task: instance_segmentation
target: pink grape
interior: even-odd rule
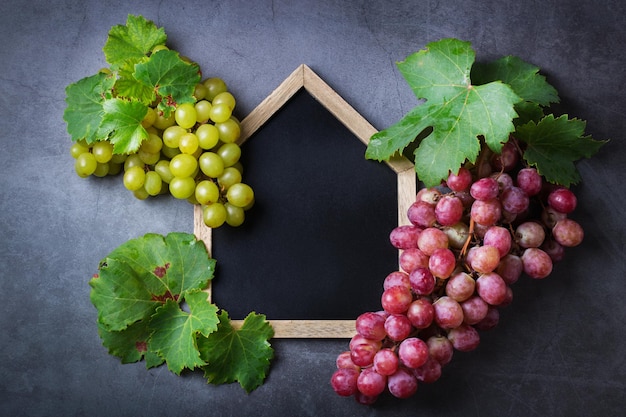
[[[402,251],[399,257],[399,262],[401,269],[409,273],[418,267],[427,267],[428,265],[429,256],[424,253],[418,248],[410,248]]]
[[[446,296],[442,296],[433,303],[434,311],[434,319],[438,326],[444,329],[448,329],[457,327],[463,322],[463,311],[459,303],[450,297]]]
[[[357,381],[360,373],[357,370],[348,368],[341,368],[336,370],[333,374],[331,378],[331,385],[333,389],[338,395],[346,397],[354,395],[357,391]]]
[[[514,183],[512,177],[507,173],[502,173],[500,172],[496,174],[492,174],[491,177],[495,179],[498,183],[500,192],[505,189],[509,187],[514,185]]]
[[[476,281],[476,292],[484,301],[491,305],[497,305],[503,302],[506,296],[506,284],[502,278],[495,272],[489,272],[481,275]]]
[[[471,325],[475,324],[479,322],[484,319],[487,314],[489,306],[480,296],[473,296],[468,299],[460,303],[464,314],[464,322]]]
[[[386,335],[385,326],[385,318],[380,315],[373,312],[367,312],[358,316],[355,323],[357,333],[368,339],[375,340],[380,340],[384,339]]]
[[[500,201],[496,199],[489,200],[477,200],[473,202],[470,211],[471,218],[477,223],[482,225],[489,226],[496,224],[500,219],[502,215],[502,207]]]
[[[399,344],[397,352],[401,364],[410,368],[417,368],[425,364],[429,356],[428,346],[422,339],[415,337],[411,337],[404,340]]]
[[[498,226],[492,226],[488,228],[483,237],[483,244],[486,245],[496,247],[498,250],[500,257],[506,256],[510,251],[512,242],[511,235],[508,229],[504,227]]]
[[[443,366],[451,362],[454,352],[452,343],[446,337],[442,336],[431,336],[426,341],[429,351],[429,355]]]
[[[464,245],[469,236],[469,226],[462,222],[459,222],[451,226],[446,226],[442,228],[442,230],[448,238],[449,246],[455,249],[461,249]]]
[[[401,271],[393,271],[387,275],[383,282],[383,290],[387,289],[394,286],[403,286],[410,290],[411,288],[408,273]]]
[[[529,248],[525,249],[521,257],[523,265],[524,273],[525,273],[532,278],[537,279],[542,279],[548,276],[552,272],[553,264],[549,254],[538,248]]]
[[[454,270],[456,266],[456,258],[454,254],[450,249],[446,248],[439,248],[434,251],[430,257],[428,263],[428,267],[433,275],[437,278],[446,279],[449,277]]]
[[[442,364],[434,358],[435,357],[430,356],[425,364],[420,367],[412,369],[414,375],[418,382],[427,383],[432,383],[436,381],[441,377],[442,371]]]
[[[528,209],[529,205],[529,197],[521,188],[513,186],[506,189],[501,193],[500,199],[502,206],[503,210],[510,213],[517,214],[521,213]]]
[[[563,219],[558,221],[552,229],[552,235],[556,242],[557,242],[564,247],[574,247],[582,243],[584,236],[584,231],[581,225],[572,219]]]
[[[567,214],[575,210],[577,203],[577,199],[573,192],[566,188],[558,188],[550,193],[547,200],[549,205],[559,212]]]
[[[448,248],[449,242],[446,234],[438,228],[431,227],[422,230],[417,239],[417,247],[424,253],[430,257],[436,249],[443,248]]]
[[[434,289],[436,282],[435,278],[428,268],[422,267],[418,267],[409,274],[409,278],[411,286],[411,288],[415,294],[420,295],[427,295],[431,294]]]
[[[438,200],[441,196],[441,192],[435,188],[423,188],[419,190],[416,196],[416,201],[424,201],[434,206]]]
[[[403,313],[406,311],[413,300],[413,296],[410,290],[405,287],[399,286],[395,286],[383,291],[381,298],[381,303],[384,310],[390,314],[398,314]]]
[[[425,201],[420,200],[415,202],[411,205],[407,211],[407,217],[409,221],[413,224],[424,228],[433,226],[437,220],[436,215],[435,206]]]
[[[519,256],[512,254],[508,254],[501,259],[495,272],[502,277],[506,284],[510,285],[517,282],[523,271],[523,264],[521,259]]]
[[[417,240],[422,229],[414,225],[401,225],[394,228],[391,232],[389,238],[391,243],[395,248],[400,249],[404,249],[413,248],[417,247]]]
[[[374,346],[370,344],[359,344],[354,346],[350,348],[351,358],[352,362],[356,365],[360,367],[365,367],[370,366],[373,362],[374,356],[379,349]]]
[[[463,324],[450,330],[448,334],[448,338],[452,343],[455,349],[460,351],[465,352],[471,351],[477,348],[480,342],[480,337],[477,330],[473,327],[467,324]]]
[[[388,377],[387,384],[390,393],[396,398],[405,399],[414,395],[418,389],[418,385],[416,377],[412,373],[405,369],[399,368],[396,372]]]
[[[355,334],[351,339],[349,343],[349,349],[352,350],[355,346],[360,345],[370,345],[376,351],[380,350],[382,346],[382,342],[379,340],[374,340],[368,339],[358,334]]]
[[[374,370],[378,373],[385,376],[391,375],[397,371],[399,364],[399,360],[397,355],[392,349],[388,348],[384,348],[377,352],[374,358],[373,363]]]
[[[516,180],[517,186],[521,188],[529,197],[536,195],[542,190],[543,182],[542,178],[535,168],[522,168],[517,174]]]
[[[516,167],[519,161],[520,156],[516,146],[510,141],[503,144],[500,154],[495,154],[492,158],[491,163],[494,169],[498,171],[502,171],[506,172],[511,170]]]
[[[506,290],[506,295],[504,299],[498,306],[500,308],[507,306],[511,304],[513,300],[513,291],[511,287],[507,285]]]
[[[372,397],[380,395],[385,389],[387,384],[387,377],[376,372],[373,367],[369,367],[362,370],[357,379],[357,385],[358,391],[365,395]]]
[[[434,308],[431,302],[426,298],[419,298],[412,302],[407,311],[406,314],[412,326],[418,329],[424,329],[429,327],[433,321],[434,317]]]
[[[490,306],[486,315],[485,318],[475,325],[473,326],[478,330],[484,331],[492,329],[498,325],[499,321],[500,313],[497,307]]]
[[[540,247],[545,239],[545,231],[543,226],[538,223],[534,221],[529,221],[522,223],[516,228],[515,233],[516,241],[520,246],[524,248],[535,247]]]
[[[472,276],[464,272],[459,272],[454,274],[447,280],[445,289],[446,295],[458,302],[461,302],[466,300],[474,294],[475,288],[475,281]]]
[[[473,250],[470,259],[470,265],[473,270],[480,273],[488,273],[493,271],[498,265],[500,261],[500,255],[499,251],[496,247],[488,245],[473,247]]]
[[[540,248],[549,255],[553,262],[553,264],[560,261],[564,258],[565,254],[565,247],[560,244],[552,239],[547,239]]]
[[[348,368],[358,370],[360,370],[360,367],[352,362],[351,356],[351,352],[349,350],[343,352],[339,354],[336,360],[336,365],[338,369],[344,368]]]
[[[499,192],[499,185],[496,179],[490,177],[480,178],[480,179],[472,184],[470,188],[470,193],[473,198],[477,200],[485,201],[494,199],[498,196]]]
[[[434,214],[437,222],[443,226],[450,226],[458,222],[462,219],[464,209],[462,201],[458,197],[451,195],[445,195],[440,198],[435,207]],[[433,226],[430,224],[426,226]]]
[[[448,176],[446,184],[450,190],[458,192],[468,190],[472,182],[472,173],[467,169],[462,166],[456,174],[451,172]]]
[[[411,333],[413,329],[411,322],[407,316],[403,314],[392,314],[384,321],[384,328],[389,338],[394,341],[401,341],[407,338]]]
[[[546,206],[543,210],[541,216],[542,221],[545,226],[551,229],[555,226],[558,221],[567,218],[567,214],[559,212],[550,206]]]
[[[373,405],[377,400],[379,396],[377,395],[373,396],[369,396],[361,393],[362,392],[357,391],[354,396],[356,402],[362,405]]]

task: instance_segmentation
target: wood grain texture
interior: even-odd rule
[[[303,63],[291,73],[287,78],[241,121],[241,135],[237,142],[240,146],[246,141],[292,98],[302,87],[355,135],[365,145],[369,144],[370,137],[378,131],[312,70]],[[267,319],[274,328],[275,338],[352,338],[356,332],[354,320],[273,320]],[[415,200],[417,182],[413,164],[401,155],[396,155],[385,163],[397,174],[398,210],[398,225],[408,224],[406,213],[409,207]],[[201,206],[196,205],[194,209],[194,234],[206,245],[208,253],[211,254],[211,229],[204,225]],[[236,329],[242,325],[243,320],[234,320],[233,325]],[[211,286],[205,289],[211,301]]]

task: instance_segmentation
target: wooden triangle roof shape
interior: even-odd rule
[[[303,88],[335,117],[366,146],[369,142],[370,138],[377,130],[312,70],[306,64],[301,64],[271,93],[240,122],[241,133],[237,143],[241,145],[250,138],[299,91]],[[274,330],[274,338],[352,338],[355,333],[355,320],[270,320],[269,320]],[[385,163],[397,174],[398,216],[398,225],[408,224],[406,214],[409,207],[415,201],[417,181],[413,164],[403,156],[395,156]],[[203,240],[210,256],[212,244],[211,229],[204,225],[200,204],[194,206],[194,233],[198,239]],[[231,320],[233,328],[240,328],[244,320]],[[205,291],[211,301],[211,283]]]

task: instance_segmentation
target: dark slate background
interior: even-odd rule
[[[623,327],[626,314],[623,253],[625,231],[622,210],[626,203],[621,176],[626,166],[624,142],[626,100],[624,2],[611,0],[535,1],[293,1],[208,1],[164,2],[4,0],[0,6],[0,214],[0,291],[2,298],[0,320],[0,414],[4,416],[349,416],[623,416],[626,371]],[[245,116],[299,65],[305,62],[379,130],[393,123],[417,103],[394,64],[440,37],[455,37],[473,42],[479,61],[513,54],[540,67],[561,94],[563,111],[588,121],[587,132],[598,139],[613,139],[597,156],[578,165],[584,180],[576,189],[580,200],[576,215],[587,231],[585,245],[571,250],[549,279],[538,281],[523,280],[516,284],[514,303],[503,312],[500,326],[483,336],[481,346],[473,353],[457,354],[438,383],[422,387],[414,398],[402,401],[386,398],[371,409],[335,395],[328,384],[337,354],[348,346],[345,340],[273,340],[276,356],[265,385],[248,395],[237,385],[209,386],[198,373],[176,376],[163,367],[147,371],[142,363],[123,365],[103,349],[95,327],[96,312],[90,302],[87,282],[102,257],[126,240],[151,232],[192,231],[192,207],[169,198],[148,202],[135,201],[122,187],[119,178],[82,180],[74,174],[68,150],[70,142],[62,119],[65,86],[106,66],[101,50],[110,26],[124,23],[128,13],[144,15],[166,29],[170,46],[199,61],[206,75],[223,76],[238,99],[238,116]],[[344,269],[340,255],[331,261]],[[288,154],[275,156],[278,161],[294,157]]]

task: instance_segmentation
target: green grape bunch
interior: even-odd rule
[[[216,77],[203,78],[198,64],[165,46],[165,32],[143,17],[130,15],[126,25],[113,26],[103,50],[110,66],[67,87],[66,108],[64,115],[73,144],[69,147],[78,177],[122,175],[124,187],[140,200],[165,194],[202,206],[203,220],[207,227],[215,228],[224,225],[239,226],[244,222],[245,212],[254,205],[254,190],[243,182],[243,168],[240,161],[241,149],[238,143],[241,131],[240,123],[233,114],[237,101],[222,78]]]

